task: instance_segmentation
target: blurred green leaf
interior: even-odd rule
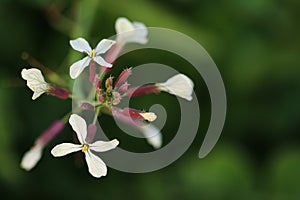
[[[0,106],[1,110],[0,121],[0,158],[1,162],[0,169],[0,177],[5,180],[9,184],[16,184],[20,177],[19,158],[16,154],[14,147],[15,146],[14,141],[15,136],[14,133],[14,117],[16,113],[12,104],[11,93],[4,89],[0,88]]]

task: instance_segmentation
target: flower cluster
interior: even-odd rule
[[[82,76],[83,71],[89,71],[89,83],[95,94],[92,93],[92,102],[88,99],[81,99],[77,110],[69,113],[63,118],[54,122],[44,133],[37,138],[32,148],[26,152],[21,161],[21,167],[27,170],[31,170],[38,162],[41,158],[43,149],[47,146],[52,139],[63,130],[68,121],[76,134],[80,144],[64,143],[57,145],[51,150],[51,154],[55,157],[60,157],[74,152],[81,151],[85,154],[88,170],[92,176],[97,178],[107,175],[107,169],[106,164],[93,152],[104,152],[117,148],[119,142],[116,138],[110,141],[103,141],[95,140],[97,129],[96,123],[99,115],[102,113],[110,114],[117,120],[129,125],[139,130],[145,137],[150,145],[157,149],[162,146],[162,135],[157,127],[151,124],[157,118],[156,114],[152,112],[148,112],[127,107],[120,108],[119,106],[122,99],[127,97],[131,98],[137,96],[154,93],[166,92],[188,100],[192,100],[193,82],[186,75],[178,74],[170,78],[163,83],[150,84],[135,87],[131,87],[127,80],[132,74],[132,68],[128,68],[122,71],[119,76],[115,79],[111,76],[105,79],[122,49],[129,43],[147,44],[148,40],[148,33],[147,28],[143,23],[137,22],[130,22],[127,18],[121,17],[116,20],[115,27],[117,33],[116,40],[102,39],[93,50],[90,45],[84,38],[80,37],[70,41],[71,47],[75,50],[84,53],[85,57],[71,65],[69,73],[71,79],[76,79]],[[23,69],[21,73],[22,78],[27,81],[27,85],[33,92],[32,100],[35,100],[44,93],[52,95],[62,99],[78,98],[72,94],[70,89],[61,87],[57,84],[50,83],[46,82],[44,77],[39,69],[35,68],[29,69]],[[88,109],[94,113],[94,119],[92,122],[83,118],[82,112]]]

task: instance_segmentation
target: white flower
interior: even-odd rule
[[[97,45],[95,49],[92,49],[89,44],[85,39],[81,38],[78,38],[74,40],[70,40],[70,44],[74,50],[88,54],[87,55],[87,56],[71,65],[70,70],[70,75],[72,79],[74,79],[78,77],[84,69],[85,68],[89,65],[90,61],[93,60],[100,65],[103,66],[110,68],[112,65],[104,60],[99,54],[103,54],[109,50],[115,43],[115,41],[106,39],[101,40]]]
[[[127,43],[137,43],[144,44],[148,42],[147,36],[148,32],[147,28],[146,27],[143,23],[137,22],[130,22],[127,18],[121,17],[116,20],[115,27],[117,34],[117,42],[124,44]]]
[[[20,164],[22,168],[28,171],[32,169],[38,162],[40,159],[42,155],[43,145],[39,143],[36,143],[30,150],[25,153],[22,159],[21,164]]]
[[[60,144],[56,146],[51,150],[51,154],[55,157],[60,157],[68,154],[74,152],[81,151],[85,153],[85,157],[88,167],[88,169],[91,175],[99,179],[102,176],[106,176],[107,172],[107,168],[106,165],[99,157],[92,153],[92,150],[98,152],[104,152],[115,148],[119,143],[119,141],[115,139],[107,142],[103,141],[97,141],[91,144],[86,142],[87,132],[87,126],[85,120],[81,117],[75,114],[72,114],[69,120],[69,122],[76,133],[80,144],[64,143]]]
[[[139,127],[141,131],[145,137],[148,143],[154,147],[156,149],[160,148],[162,144],[162,135],[159,129],[156,127],[150,124],[148,124]]]
[[[21,73],[22,78],[27,81],[27,85],[34,93],[32,97],[33,101],[34,100],[44,93],[48,91],[49,89],[49,84],[46,82],[45,81],[43,76],[40,70],[35,68],[30,68],[32,69],[23,69]]]
[[[186,76],[187,75],[180,74],[178,74],[168,79],[166,82],[157,84],[157,85],[160,89],[161,90],[169,93],[183,98],[189,101],[192,100],[192,94],[194,85],[191,79]]]

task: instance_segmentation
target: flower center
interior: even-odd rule
[[[87,144],[83,144],[82,148],[82,152],[85,153],[86,153],[89,147]]]
[[[91,51],[90,49],[89,56],[91,58],[95,57],[95,50],[93,48]]]

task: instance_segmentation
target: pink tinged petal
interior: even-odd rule
[[[91,59],[87,56],[86,57],[74,63],[70,66],[70,75],[72,79],[74,79],[78,77],[87,66],[88,66]]]
[[[160,148],[162,144],[162,135],[159,129],[156,127],[150,124],[149,125],[141,126],[140,129],[143,134],[146,138],[148,143],[154,147],[156,149]]]
[[[64,143],[57,145],[51,150],[51,154],[55,157],[59,157],[64,156],[71,153],[79,151],[82,149],[82,145],[69,143]]]
[[[83,118],[76,114],[72,114],[70,117],[69,122],[73,129],[76,133],[79,141],[81,144],[85,144],[86,143],[85,141],[87,134],[87,126],[85,120]]]
[[[32,169],[38,162],[40,159],[42,155],[43,146],[38,144],[37,144],[30,149],[30,150],[25,153],[22,159],[20,166],[24,169],[28,171]]]
[[[180,97],[185,99],[189,101],[192,100],[193,87],[194,87],[193,81],[185,75],[181,74],[179,74],[170,78],[164,83],[157,84],[160,88],[161,90]]]
[[[80,52],[84,52],[88,54],[92,49],[91,48],[88,42],[83,38],[78,38],[74,40],[70,40],[70,44],[73,49]]]
[[[109,141],[97,141],[89,145],[91,150],[93,150],[97,152],[103,152],[111,150],[117,147],[119,143],[120,142],[116,139]]]
[[[104,39],[100,41],[97,45],[95,49],[96,56],[97,55],[102,54],[108,51],[116,42],[112,40]]]
[[[89,173],[93,176],[97,178],[100,178],[102,176],[106,176],[107,172],[107,168],[105,163],[97,156],[93,154],[89,149],[85,154],[85,158],[88,166]]]
[[[109,68],[113,67],[111,66],[113,65],[107,62],[100,56],[96,56],[92,59],[95,59],[93,60],[99,64],[99,65],[104,66]]]

